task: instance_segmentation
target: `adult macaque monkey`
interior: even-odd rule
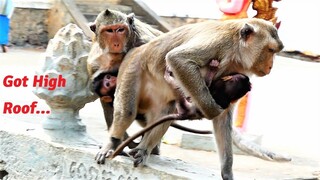
[[[94,41],[88,58],[88,70],[93,82],[93,90],[99,96],[104,112],[105,120],[109,129],[113,119],[113,101],[116,84],[118,70],[124,56],[130,49],[144,44],[163,33],[142,22],[135,18],[133,14],[127,15],[121,12],[108,9],[101,12],[97,17],[94,23],[89,27],[95,34],[93,41]]]
[[[152,122],[171,112],[175,107],[175,100],[180,98],[176,96],[175,90],[164,78],[167,65],[170,69],[185,95],[191,98],[192,102],[205,118],[212,120],[221,164],[221,174],[223,179],[233,179],[232,166],[233,162],[232,145],[232,116],[233,104],[224,110],[215,102],[200,70],[209,66],[212,59],[218,60],[219,65],[213,80],[232,73],[240,73],[248,75],[255,74],[260,77],[269,74],[272,68],[274,55],[283,49],[283,45],[277,34],[277,29],[269,22],[259,19],[239,19],[241,20],[210,21],[183,26],[158,37],[146,44],[132,50],[126,55],[119,70],[117,86],[114,103],[114,120],[110,132],[110,141],[101,149],[96,158],[99,163],[103,163],[105,156],[109,158],[123,138],[126,130],[133,121],[138,113],[145,114],[147,122]],[[158,144],[170,125],[170,121],[156,127],[144,135],[143,139],[134,150],[134,165],[144,164],[152,149]]]
[[[113,102],[116,85],[118,70],[125,54],[131,49],[146,43],[163,33],[157,30],[135,18],[133,13],[127,15],[119,11],[107,9],[101,12],[97,17],[94,23],[89,28],[94,32],[93,43],[87,60],[88,66],[88,71],[91,77],[92,83],[92,89],[99,97],[102,106],[107,127],[109,129],[113,120]],[[131,147],[136,147],[134,143]]]

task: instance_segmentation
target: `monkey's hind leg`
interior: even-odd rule
[[[142,140],[138,146],[130,151],[129,153],[134,159],[134,167],[136,167],[140,165],[145,165],[147,160],[147,159],[153,150],[155,150],[156,146],[158,146],[161,140],[161,139],[173,121],[169,121],[162,124],[157,127],[156,127],[149,132],[145,134]]]
[[[119,113],[116,108],[114,114],[115,119],[111,127],[109,132],[110,136],[109,142],[105,144],[97,154],[95,158],[98,164],[104,164],[105,160],[105,158],[108,158],[112,156],[115,149],[121,144],[123,139],[127,137],[126,132],[127,128],[131,125],[135,118],[136,114],[137,113]],[[121,110],[119,110],[123,112],[125,111]]]
[[[217,144],[221,167],[221,175],[223,179],[224,180],[232,180],[233,178],[232,166],[233,164],[232,140],[232,113],[230,110],[226,110],[216,118],[213,120],[214,130],[216,141]]]
[[[137,147],[131,150],[129,153],[134,159],[134,167],[136,167],[140,165],[145,165],[147,160],[147,159],[156,146],[160,144],[161,139],[170,126],[170,124],[174,121],[167,121],[155,127],[148,132],[144,134],[143,138]],[[173,102],[168,105],[165,109],[166,110],[162,110],[160,114],[155,116],[149,116],[157,120],[158,118],[156,117],[162,117],[167,114],[172,113],[175,108],[175,103]]]

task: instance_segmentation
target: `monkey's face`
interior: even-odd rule
[[[284,47],[282,42],[279,38],[276,30],[275,27],[270,27],[266,34],[267,38],[266,37],[267,40],[264,46],[261,50],[261,52],[257,58],[258,58],[253,65],[252,72],[253,70],[253,73],[260,77],[269,74],[271,70],[273,65],[273,61],[275,54],[281,51]]]
[[[281,51],[284,47],[282,41],[279,39],[276,28],[274,27],[270,27],[267,32],[266,35],[267,42],[266,42],[264,47],[261,50],[261,52],[257,58],[257,59],[253,65],[252,72],[258,76],[264,76],[270,73],[273,66],[273,60],[275,56],[275,54]]]
[[[117,11],[107,9],[101,12],[97,17],[94,24],[91,25],[90,28],[95,34],[96,38],[99,43],[100,48],[109,53],[125,53],[127,49],[128,38],[129,40],[132,32],[134,28],[134,14],[127,15]]]
[[[111,89],[115,89],[116,87],[117,77],[115,76],[111,76],[113,75],[106,74],[104,78],[103,79],[103,86],[106,90],[110,91]]]
[[[260,54],[258,58],[253,65],[252,70],[252,72],[256,75],[260,77],[264,76],[270,73],[273,65],[273,61],[275,53],[274,50],[272,50],[266,47]]]
[[[253,20],[252,27],[248,32],[248,30],[244,32],[246,43],[250,49],[255,54],[254,56],[253,63],[250,69],[250,71],[256,75],[261,77],[266,75],[270,73],[273,66],[273,59],[276,53],[280,52],[284,47],[282,42],[279,38],[276,27],[271,23],[264,20]]]
[[[106,50],[110,53],[122,53],[126,52],[126,45],[128,41],[127,38],[130,32],[128,26],[125,24],[116,24],[114,25],[108,25],[100,26],[100,29],[98,35],[98,40],[101,48]]]
[[[117,80],[117,77],[113,75],[110,73],[101,73],[100,75],[95,78],[94,79],[92,83],[93,83],[93,90],[99,97],[108,96],[113,96],[115,92]]]

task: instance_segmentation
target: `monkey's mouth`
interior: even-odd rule
[[[258,71],[256,75],[260,77],[262,77],[268,74],[270,74],[263,71]]]

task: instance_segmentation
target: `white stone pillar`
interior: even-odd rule
[[[51,112],[47,119],[42,122],[43,128],[49,130],[64,130],[85,131],[86,129],[79,116],[79,110],[87,103],[93,101],[97,98],[90,90],[90,79],[87,70],[87,59],[91,44],[86,38],[81,29],[74,24],[68,24],[68,25],[60,29],[56,34],[53,39],[50,40],[46,51],[46,57],[44,65],[41,71],[37,72],[38,75],[48,75],[48,79],[57,78],[62,74],[62,78],[66,80],[65,86],[61,87],[57,87],[53,90],[49,90],[48,87],[35,87],[34,92],[39,98],[44,99],[51,109]]]

